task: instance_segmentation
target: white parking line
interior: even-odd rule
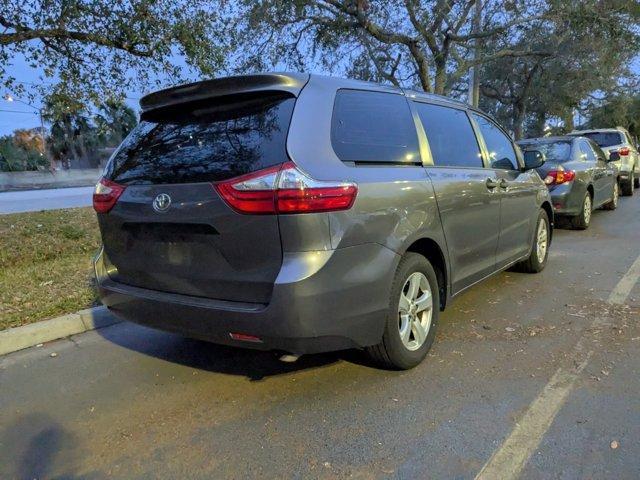
[[[638,257],[631,267],[618,283],[610,295],[607,301],[612,304],[623,304],[640,277],[640,257]]]
[[[504,480],[516,479],[537,447],[573,388],[580,374],[584,369],[593,353],[593,350],[585,351],[585,337],[581,337],[572,352],[573,368],[559,368],[539,395],[530,405],[507,439],[503,443],[494,453],[475,478],[479,480],[500,479]],[[623,304],[640,277],[640,255],[613,290],[608,298],[607,302],[611,304]],[[602,318],[598,318],[590,325],[590,329],[602,327],[607,321]]]

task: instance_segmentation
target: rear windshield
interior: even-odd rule
[[[580,135],[591,139],[597,143],[601,147],[608,147],[618,145],[625,142],[624,141],[622,134],[614,132],[593,132],[589,133],[585,133]]]
[[[267,95],[263,94],[202,102],[175,107],[171,110],[152,112],[143,116],[140,123],[129,135],[114,154],[105,171],[106,177],[120,184],[158,184],[207,182],[223,180],[286,161],[286,137],[294,105],[295,99],[281,94]]]
[[[541,152],[545,155],[546,161],[561,163],[569,161],[571,158],[571,141],[558,141],[560,142],[530,143],[519,144],[523,151],[532,150],[536,150]]]

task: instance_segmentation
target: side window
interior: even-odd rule
[[[472,114],[478,124],[489,154],[489,159],[491,168],[510,170],[516,170],[518,167],[517,156],[510,138],[498,127],[491,121],[485,117],[477,114]]]
[[[406,97],[397,94],[343,89],[337,92],[333,112],[331,130],[331,140],[334,151],[342,161],[394,163],[421,163],[415,125]]]
[[[437,105],[415,102],[414,103],[427,137],[435,166],[473,167],[478,168],[483,167],[479,146],[469,119],[465,111]]]

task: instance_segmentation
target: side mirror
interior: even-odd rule
[[[611,152],[609,154],[608,162],[611,162],[619,160],[621,159],[619,152],[615,151]]]
[[[525,170],[529,170],[539,168],[545,163],[546,159],[544,155],[541,151],[535,150],[527,150],[523,152],[524,158]]]

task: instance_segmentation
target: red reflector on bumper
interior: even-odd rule
[[[259,337],[251,335],[239,333],[229,333],[230,337],[234,340],[241,341],[257,343],[262,343],[262,341]]]

